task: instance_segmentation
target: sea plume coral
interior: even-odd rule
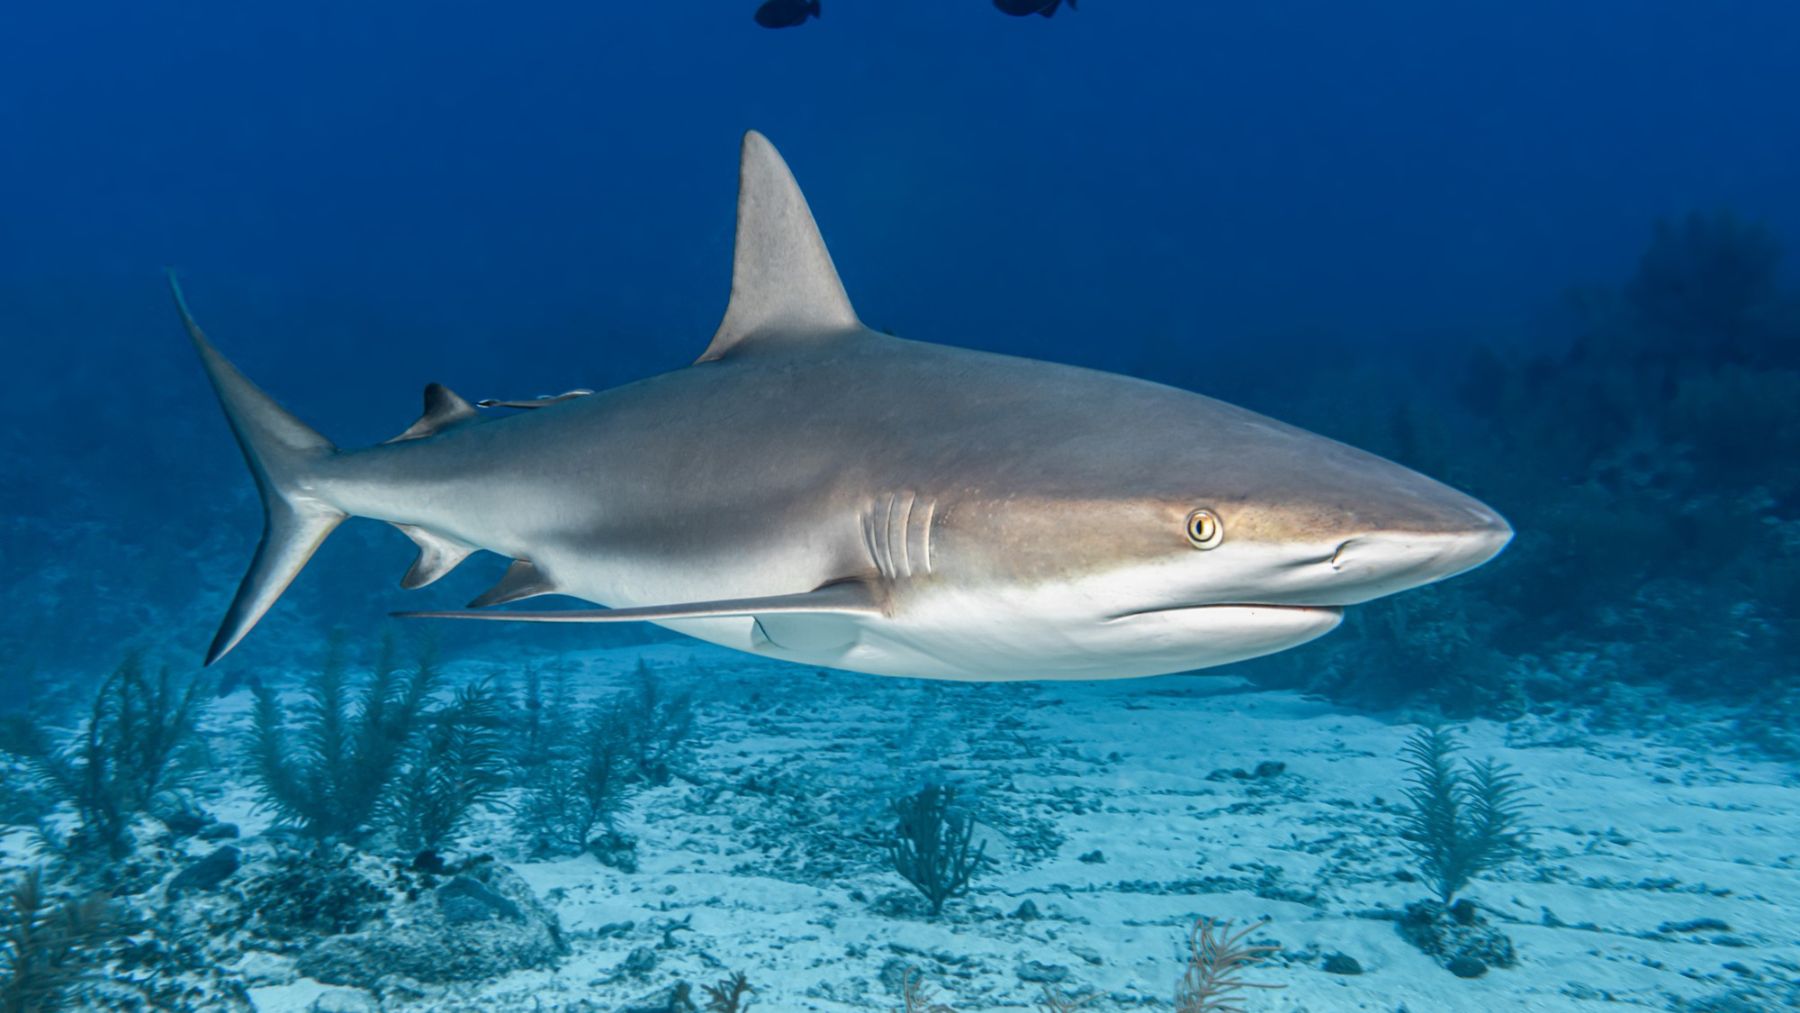
[[[1402,837],[1419,863],[1422,874],[1446,906],[1474,876],[1499,867],[1522,853],[1527,835],[1523,814],[1528,807],[1519,776],[1502,764],[1489,760],[1459,764],[1454,754],[1462,748],[1451,730],[1441,726],[1420,729],[1403,747],[1403,758],[1409,769],[1406,797],[1409,809],[1402,818]]]
[[[1198,919],[1190,931],[1188,965],[1176,990],[1175,1013],[1243,1013],[1243,991],[1251,989],[1280,989],[1284,985],[1245,981],[1243,972],[1279,950],[1279,945],[1246,944],[1248,936],[1268,925],[1267,921],[1255,922],[1233,933],[1230,920],[1222,922],[1203,917]]]
[[[262,803],[284,822],[295,824],[314,836],[357,836],[367,831],[391,789],[438,678],[432,657],[423,654],[410,674],[402,676],[391,641],[384,641],[376,666],[359,693],[352,693],[340,642],[333,641],[325,664],[306,684],[296,727],[289,729],[284,708],[273,690],[262,684],[255,687],[253,770]]]
[[[113,935],[118,918],[112,905],[99,893],[52,903],[44,884],[41,870],[32,869],[19,878],[8,893],[0,913],[0,1013],[44,1013],[73,1007],[80,996],[81,982],[96,970],[92,950]]]
[[[508,784],[504,737],[504,710],[499,694],[485,681],[460,687],[451,703],[426,715],[421,741],[398,778],[386,810],[401,844],[411,850],[440,849],[453,841],[478,807],[492,802]]]
[[[955,788],[933,784],[893,802],[896,825],[886,849],[895,870],[916,887],[929,903],[933,917],[940,914],[946,901],[967,892],[971,878],[985,861],[985,843],[972,847],[974,819],[955,805]]]
[[[74,854],[103,852],[111,858],[122,858],[132,850],[130,823],[137,814],[146,811],[157,794],[173,786],[181,773],[176,756],[193,735],[199,708],[200,684],[197,679],[180,688],[165,667],[153,678],[146,674],[141,656],[131,654],[100,686],[80,736],[64,750],[41,748],[35,762],[43,781],[75,808],[80,824],[64,850]]]
[[[587,846],[599,830],[610,831],[638,788],[634,732],[630,728],[631,715],[615,700],[594,701],[579,717],[565,683],[559,679],[548,694],[528,683],[526,696],[528,707],[548,701],[550,713],[535,736],[535,744],[517,760],[522,790],[516,813],[518,830],[527,837],[535,854],[577,853]]]

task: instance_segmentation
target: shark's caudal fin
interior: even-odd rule
[[[764,336],[790,338],[843,333],[860,327],[807,203],[784,160],[764,135],[752,130],[743,138],[731,296],[725,317],[699,362],[719,359],[746,342]]]
[[[168,281],[177,307],[259,489],[265,512],[264,530],[253,560],[207,653],[205,663],[209,666],[231,650],[268,610],[330,533],[347,515],[308,493],[309,479],[317,464],[337,451],[330,442],[289,413],[243,375],[216,350],[193,319],[173,272]]]

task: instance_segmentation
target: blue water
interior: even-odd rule
[[[70,735],[100,679],[128,650],[192,676],[260,529],[253,489],[163,290],[162,269],[177,269],[201,322],[245,373],[342,447],[380,442],[409,424],[428,380],[476,399],[609,386],[688,364],[703,348],[727,301],[738,137],[749,127],[767,133],[794,167],[862,319],[906,337],[1098,367],[1196,389],[1375,451],[1468,490],[1505,513],[1520,535],[1499,561],[1456,582],[1367,607],[1323,642],[1229,671],[1274,694],[1313,694],[1348,715],[1499,723],[1601,714],[1608,729],[1647,734],[1645,714],[1691,713],[1721,729],[1707,747],[1791,773],[1800,738],[1800,280],[1779,250],[1800,243],[1800,8],[1780,3],[1241,3],[1093,0],[1049,18],[1007,18],[988,4],[825,2],[822,18],[776,32],[755,25],[751,3],[199,3],[24,4],[0,13],[0,474],[0,705]],[[214,673],[241,718],[247,684],[316,670],[335,629],[357,658],[372,654],[392,609],[464,601],[497,577],[505,561],[479,558],[427,593],[394,588],[414,549],[386,526],[362,522],[337,533],[267,619]],[[483,629],[435,632],[446,665],[497,666],[606,648],[658,658],[688,642],[654,629]]]

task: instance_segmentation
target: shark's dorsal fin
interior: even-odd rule
[[[499,581],[491,588],[471,601],[468,608],[480,608],[512,602],[540,595],[555,593],[557,589],[529,560],[517,559],[511,565]]]
[[[434,582],[452,570],[475,551],[475,547],[414,525],[394,524],[397,528],[408,536],[419,547],[419,555],[402,579],[401,586],[408,590],[424,587]]]
[[[724,318],[699,362],[717,360],[746,343],[766,337],[801,338],[845,333],[860,326],[804,197],[782,157],[764,135],[749,130],[742,141],[736,232],[730,301]]]
[[[476,419],[479,415],[477,409],[466,400],[442,384],[432,383],[426,386],[423,393],[424,410],[420,418],[402,433],[385,442],[390,444],[435,435],[453,426]]]

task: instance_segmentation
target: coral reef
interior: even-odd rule
[[[1424,901],[1409,905],[1397,922],[1397,930],[1402,937],[1459,977],[1481,977],[1490,967],[1511,968],[1517,963],[1514,945],[1508,937],[1490,924],[1472,901],[1465,899],[1449,905],[1436,901]]]
[[[1616,289],[1588,288],[1570,294],[1544,336],[1521,337],[1505,351],[1477,349],[1462,366],[1464,380],[1451,390],[1395,367],[1313,376],[1283,361],[1281,414],[1447,479],[1493,504],[1514,521],[1518,536],[1501,558],[1467,578],[1352,609],[1343,630],[1317,645],[1245,666],[1264,685],[1302,687],[1366,707],[1429,706],[1447,718],[1513,718],[1534,710],[1607,710],[1606,686],[1624,684],[1679,698],[1721,701],[1741,709],[1752,730],[1770,727],[1770,713],[1795,721],[1795,653],[1800,647],[1800,363],[1800,297],[1781,287],[1780,246],[1768,228],[1728,213],[1709,213],[1658,224],[1633,275]],[[1757,733],[1756,745],[1799,756],[1789,736]],[[1605,656],[1606,667],[1565,668],[1557,659]]]
[[[433,887],[428,877],[407,888],[408,899],[385,901],[382,917],[355,930],[326,936],[298,954],[297,970],[320,981],[378,989],[392,976],[427,983],[477,981],[497,977],[515,970],[553,966],[568,950],[558,921],[514,872],[492,862],[472,863]]]

